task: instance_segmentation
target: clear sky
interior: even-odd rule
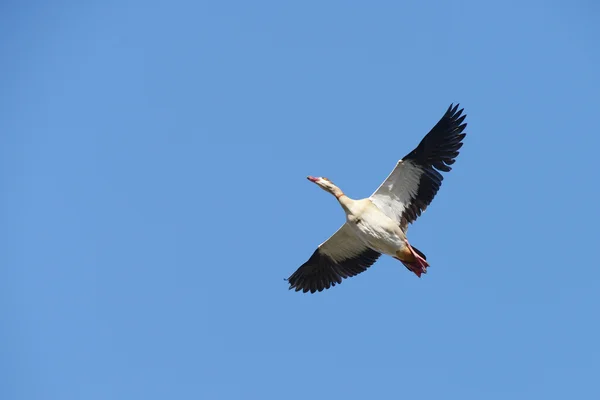
[[[355,1],[120,1],[3,2],[0,8],[0,186],[0,398],[5,399],[465,399],[600,399],[600,296],[598,159],[600,95],[600,5],[592,1],[359,2]],[[384,257],[365,273],[321,294],[309,295],[288,291],[285,280],[345,219],[336,200],[305,179],[307,175],[328,176],[352,198],[368,197],[401,158],[413,148],[452,102],[460,102],[469,116],[465,146],[431,206],[410,230],[410,241],[428,255],[429,273],[420,280],[395,260]]]

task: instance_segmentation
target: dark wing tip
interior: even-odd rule
[[[458,102],[455,106],[453,103],[451,103],[446,113],[446,114],[450,113],[452,114],[456,113],[456,111],[460,105]],[[459,112],[462,112],[462,108],[461,111]]]
[[[459,109],[459,103],[455,104],[451,104],[446,112],[443,116],[412,152],[407,155],[404,159],[409,159],[417,163],[426,168],[431,166],[441,171],[447,172],[452,169],[448,166],[454,163],[456,157],[459,153],[458,151],[462,146],[462,141],[466,135],[464,131],[467,125],[464,121],[467,115],[463,114],[464,108]]]
[[[413,222],[431,202],[440,188],[443,178],[441,172],[447,172],[451,171],[461,148],[466,134],[465,129],[468,125],[464,121],[467,115],[463,114],[464,108],[459,109],[459,103],[451,104],[445,114],[422,140],[417,147],[404,158],[420,166],[423,172],[419,184],[418,192],[404,211],[404,217],[409,222]]]
[[[290,276],[287,280],[289,283],[289,290],[293,289],[297,292],[310,293],[320,292],[341,283],[343,279],[354,276],[364,271],[374,263],[379,258],[380,253],[370,249],[366,249],[357,256],[337,262],[322,252],[318,248],[309,259]]]

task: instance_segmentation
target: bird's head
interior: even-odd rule
[[[318,177],[308,176],[307,179],[312,182],[316,184],[324,190],[338,197],[343,194],[340,189],[327,178],[325,177]]]

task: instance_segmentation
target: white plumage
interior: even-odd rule
[[[410,203],[412,198],[416,197],[418,191],[420,179],[423,172],[419,167],[414,165],[411,161],[406,161],[400,160],[394,169],[386,179],[374,193],[370,197],[372,202],[387,215],[399,221],[405,209],[406,205]]]

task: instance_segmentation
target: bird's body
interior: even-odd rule
[[[346,212],[347,223],[358,238],[366,245],[377,252],[395,257],[397,252],[402,250],[406,247],[405,244],[406,236],[397,222],[393,220],[386,215],[368,199],[354,200],[348,199],[349,206]]]
[[[334,235],[320,245],[310,258],[289,277],[290,289],[313,293],[339,284],[345,278],[359,274],[375,263],[382,253],[400,260],[411,271],[420,277],[429,266],[423,253],[418,250],[409,243],[406,236],[408,224],[414,222],[429,205],[440,188],[443,178],[440,172],[449,172],[462,145],[466,123],[462,124],[467,115],[461,115],[463,110],[451,105],[443,117],[425,137],[417,147],[398,162],[395,168],[374,193],[368,199],[352,200],[327,178],[308,177],[308,179],[336,197],[346,214],[346,222]]]

